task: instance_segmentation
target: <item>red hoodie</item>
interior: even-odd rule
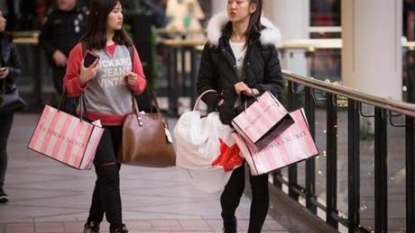
[[[122,125],[124,119],[126,114],[131,113],[131,102],[132,98],[131,93],[128,89],[122,86],[127,85],[130,90],[135,94],[139,94],[143,92],[147,84],[139,56],[134,47],[133,61],[130,67],[127,63],[118,62],[121,60],[116,56],[121,56],[123,62],[126,60],[126,47],[115,44],[108,46],[104,50],[92,51],[100,55],[99,65],[97,76],[82,87],[79,79],[81,64],[84,58],[82,44],[78,43],[71,51],[68,60],[66,74],[64,78],[64,88],[68,97],[79,97],[83,92],[87,103],[88,119],[93,120],[100,119],[103,125]],[[126,84],[118,82],[116,85],[108,86],[108,81],[104,80],[104,75],[107,79],[110,73],[110,78],[118,80],[122,80],[123,77],[116,72],[111,72],[123,69],[130,69],[132,65],[132,71],[138,75],[137,82],[133,85]],[[112,68],[104,65],[111,61],[114,60],[116,67],[111,70],[104,70]],[[128,55],[128,61],[131,61],[130,55]],[[125,106],[128,101],[128,111]],[[112,71],[106,73],[104,71]]]

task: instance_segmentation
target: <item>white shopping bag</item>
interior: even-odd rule
[[[243,164],[243,159],[239,154],[239,149],[231,135],[234,130],[230,127],[221,123],[217,112],[209,113],[206,117],[202,117],[200,111],[195,110],[184,113],[179,119],[173,131],[176,143],[176,166],[181,174],[195,187],[206,192],[213,193],[223,189],[230,177],[232,170]],[[195,109],[200,100],[200,96],[195,105]]]

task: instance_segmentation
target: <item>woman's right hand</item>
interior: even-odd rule
[[[98,65],[99,59],[97,59],[88,67],[86,67],[82,64],[84,64],[84,61],[81,62],[81,67],[79,79],[81,84],[83,85],[85,84],[92,79],[95,78],[98,70]]]
[[[243,94],[243,95],[252,97],[256,96],[260,94],[257,88],[251,88],[247,86],[244,82],[239,82],[234,85],[234,86],[236,93],[239,95]]]
[[[0,79],[4,79],[8,76],[10,71],[9,67],[3,67],[1,68],[0,69]]]
[[[53,58],[55,62],[55,64],[59,67],[63,67],[65,66],[67,62],[67,58],[64,53],[63,54],[60,50],[56,50],[53,54]]]

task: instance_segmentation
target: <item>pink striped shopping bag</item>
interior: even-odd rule
[[[104,130],[103,128],[94,125],[86,121],[83,121],[79,118],[66,113],[50,106],[46,105],[42,113],[31,138],[28,145],[28,148],[40,153],[74,168],[82,170],[87,170],[91,169],[96,150]]]
[[[239,134],[246,140],[253,144],[259,149],[264,148],[271,141],[275,138],[277,134],[271,134],[277,130],[282,131],[294,123],[293,119],[288,112],[275,96],[270,93],[271,92],[266,91],[261,96],[257,97],[256,101],[249,106],[232,120],[232,124],[238,134]]]
[[[291,125],[285,130],[282,132],[278,132],[275,138],[264,148],[260,150],[253,144],[236,133],[232,134],[240,150],[241,156],[243,156],[249,165],[250,169],[252,175],[260,175],[289,165],[309,158],[318,154],[318,151],[313,139],[309,131],[308,124],[303,110],[302,108],[290,113],[291,117],[293,118],[295,123]]]

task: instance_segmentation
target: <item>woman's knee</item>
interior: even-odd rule
[[[97,172],[99,182],[110,182],[119,181],[119,168],[117,163],[109,163],[107,164],[102,164],[95,167]]]

